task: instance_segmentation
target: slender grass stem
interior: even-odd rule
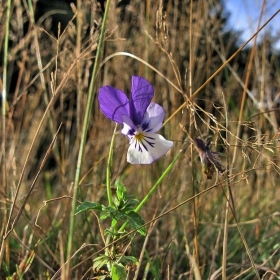
[[[193,1],[191,0],[190,3],[190,15],[189,22],[190,26],[189,37],[189,96],[191,97],[193,93],[193,82],[192,84],[193,76],[193,23]],[[197,202],[195,198],[192,202],[193,202],[193,211],[192,215],[193,215],[194,237],[194,258],[193,258],[196,263],[196,267],[199,267],[199,256],[198,235],[197,210]],[[194,197],[196,193],[195,182],[194,159],[193,149],[193,145],[191,145],[191,149],[192,177],[192,187],[193,195]],[[194,131],[194,127],[195,119],[194,121],[194,116],[191,111],[190,114],[190,125],[189,127],[191,138],[195,138],[193,137]]]
[[[4,53],[3,64],[3,77],[2,100],[2,189],[4,194],[7,194],[8,188],[7,190],[6,169],[6,112],[7,92],[8,88],[7,87],[7,83],[8,61],[8,52],[9,32],[10,20],[11,4],[11,0],[8,0],[7,7],[6,24],[4,44],[4,48],[3,53]],[[0,231],[0,236],[3,236],[3,231],[7,232],[8,229],[7,210],[6,200],[4,200],[3,204],[3,220],[2,225]],[[4,252],[4,247],[5,241],[3,240],[1,244],[0,253],[0,268],[1,268]]]
[[[68,236],[67,253],[67,262],[68,260],[66,272],[68,277],[70,276],[69,271],[70,273],[70,259],[72,248],[74,228],[74,215],[76,207],[76,203],[78,190],[81,171],[82,163],[85,147],[87,132],[90,114],[94,95],[94,89],[96,76],[98,68],[98,64],[101,53],[102,45],[104,37],[106,25],[106,21],[107,21],[110,4],[111,0],[108,0],[106,4],[100,35],[96,54],[93,71],[91,80],[90,85],[88,98],[85,115],[82,132],[80,145],[77,164],[75,177],[73,198],[72,203],[70,218],[69,232]]]
[[[225,213],[224,230],[223,239],[222,266],[222,279],[226,279],[226,275],[227,255],[227,248],[228,236],[229,216],[229,199],[227,199],[231,186],[229,178],[230,173],[229,168],[230,168],[229,163],[229,157],[228,155],[227,158],[227,172],[226,170],[227,176],[227,184],[228,188],[226,191],[226,198]],[[226,139],[227,143],[229,141],[228,136],[228,111],[227,104],[225,99],[225,95],[223,93],[223,99],[225,111],[226,132]],[[229,152],[228,146],[225,147],[227,156]],[[232,203],[234,206],[233,201],[233,196],[232,199]]]
[[[149,20],[150,14],[150,0],[146,0],[146,13],[145,11],[146,16],[145,20],[146,24],[146,29],[149,33],[150,25],[150,18]],[[149,60],[149,55],[150,49],[149,38],[147,35],[145,38],[145,60],[148,64]],[[148,78],[149,74],[149,66],[148,68],[146,64],[145,71],[145,77]]]
[[[233,169],[236,161],[237,151],[237,145],[239,140],[241,129],[241,123],[243,119],[243,117],[245,105],[247,95],[246,93],[249,83],[250,76],[252,71],[254,55],[255,55],[256,46],[257,40],[257,36],[259,34],[255,34],[257,35],[254,37],[254,42],[250,55],[247,69],[246,73],[246,77],[243,90],[241,103],[239,111],[239,115],[238,122],[235,145],[234,152],[233,151],[232,166],[231,166]],[[259,29],[261,21],[261,15],[259,18],[258,25],[258,29]],[[263,13],[263,8],[262,11]]]
[[[77,114],[77,131],[80,131],[81,117],[81,108],[83,96],[82,81],[82,64],[80,60],[78,60],[77,63]],[[81,0],[77,0],[77,15],[76,22],[77,26],[76,47],[76,58],[80,56],[82,37],[82,28],[83,24],[82,7],[82,2]]]
[[[39,74],[43,91],[43,96],[46,107],[47,106],[49,102],[49,100],[46,87],[46,83],[43,72],[43,67],[42,58],[41,56],[39,42],[37,30],[37,26],[35,26],[35,18],[32,0],[28,0],[28,5],[30,17],[30,21],[32,25],[33,28],[35,28],[34,36],[34,40],[36,55],[38,68],[40,72]],[[48,120],[50,129],[53,135],[55,134],[54,124],[49,111],[48,114]],[[60,161],[60,153],[57,144],[55,143],[54,149],[56,157],[59,163]]]

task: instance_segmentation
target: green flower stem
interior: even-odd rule
[[[111,170],[113,154],[113,150],[115,137],[117,133],[116,134],[118,124],[116,123],[113,135],[111,141],[108,158],[107,168],[106,173],[106,178],[107,194],[108,198],[109,206],[112,206],[113,202],[111,187]]]
[[[66,266],[66,280],[69,276],[70,279],[70,260],[72,248],[75,216],[74,218],[76,206],[78,190],[82,164],[82,161],[84,153],[88,127],[89,119],[93,101],[94,93],[95,80],[98,68],[98,64],[101,53],[102,45],[104,37],[106,24],[107,19],[111,0],[107,0],[106,6],[103,19],[96,55],[94,65],[89,91],[87,105],[85,115],[82,132],[80,145],[75,177],[74,190],[71,210],[69,230],[67,248],[67,260],[68,262]]]
[[[135,210],[135,212],[138,212],[151,196],[169,172],[170,172],[174,165],[183,153],[183,149],[182,148],[173,160],[166,169],[158,180],[149,192],[143,199],[140,203]]]
[[[113,204],[113,200],[111,186],[111,168],[112,164],[113,154],[114,141],[117,134],[116,132],[117,130],[118,124],[116,123],[113,135],[112,136],[109,152],[108,159],[107,167],[106,172],[106,180],[107,194],[109,205],[110,206],[114,205]],[[105,242],[107,246],[110,243],[111,237],[109,234],[108,235]],[[109,255],[109,252],[107,252],[111,249],[107,248],[105,252],[106,255]],[[115,225],[113,229],[115,233],[116,231],[117,233],[117,225]],[[109,265],[108,267],[109,271],[111,271],[111,267]],[[114,245],[112,249],[113,251],[114,249]]]
[[[113,203],[113,200],[111,186],[111,171],[113,155],[113,150],[115,138],[117,134],[116,132],[117,130],[118,124],[116,123],[113,135],[112,136],[109,152],[107,165],[106,174],[106,180],[107,194],[109,205],[110,206],[112,207]],[[112,235],[108,234],[105,242],[107,243],[104,245],[108,245],[111,241],[111,236]],[[110,248],[107,248],[105,251],[105,255],[109,256],[110,255]],[[112,270],[110,263],[107,263],[107,267],[110,272]],[[117,233],[117,225],[115,225],[113,229],[115,233],[116,231]],[[114,249],[114,245],[112,249],[113,251]],[[114,252],[111,252],[113,254],[114,256]]]
[[[173,160],[166,169],[158,180],[149,192],[143,199],[140,203],[135,210],[135,212],[139,212],[139,211],[142,207],[147,201],[155,191],[159,185],[163,180],[169,172],[170,172],[174,165],[183,153],[185,149],[181,149],[174,159]],[[119,231],[123,231],[125,228],[127,224],[127,222],[125,222],[122,226]]]

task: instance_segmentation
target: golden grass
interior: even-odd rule
[[[279,53],[272,52],[269,36],[265,37],[261,45],[242,51],[193,97],[189,98],[237,50],[235,32],[222,32],[226,21],[221,16],[222,7],[218,1],[195,1],[191,10],[189,1],[156,1],[147,8],[144,1],[133,1],[120,8],[113,3],[110,10],[100,68],[97,75],[95,93],[102,86],[108,84],[129,93],[132,75],[145,76],[155,87],[155,101],[164,107],[167,119],[182,105],[181,110],[169,120],[160,132],[167,138],[174,141],[174,146],[168,154],[149,166],[137,166],[126,164],[128,141],[122,136],[117,136],[112,171],[112,185],[118,178],[130,193],[140,200],[145,196],[181,148],[187,142],[185,155],[178,162],[140,213],[146,222],[187,200],[184,204],[152,223],[145,244],[143,237],[136,235],[131,245],[131,254],[138,258],[144,247],[137,279],[194,279],[256,279],[244,244],[247,244],[255,265],[263,279],[274,279],[279,273],[279,207],[280,187],[279,138]],[[25,279],[49,279],[64,265],[75,172],[88,91],[102,17],[102,9],[96,1],[82,1],[81,9],[67,15],[68,25],[58,34],[49,14],[43,15],[32,24],[32,15],[25,4],[15,0],[12,4],[9,49],[9,83],[5,119],[6,125],[2,135],[2,175],[5,179],[1,191],[1,234],[8,241],[2,251],[1,278],[19,279],[16,264],[23,273],[27,266]],[[107,157],[114,124],[104,117],[95,96],[82,167],[79,195],[79,201],[94,201],[106,204],[106,190],[105,185]],[[107,220],[100,222],[94,213],[88,212],[76,217],[73,246],[75,253],[72,262],[72,280],[93,277],[92,265],[93,255],[104,246],[100,233],[100,227],[106,228]],[[229,171],[222,176],[206,180],[196,152],[191,146],[190,140],[179,124],[183,125],[191,137],[213,138],[212,150],[223,152],[222,161]],[[235,211],[228,206],[228,216],[225,225],[228,188],[231,188]],[[2,13],[0,24],[1,34],[5,28],[5,13]],[[35,253],[30,268],[26,263],[26,258]],[[13,212],[9,226],[6,219],[13,204]],[[215,5],[217,11],[214,17],[210,15]],[[135,269],[130,272],[132,280]],[[11,229],[9,236],[3,235]]]

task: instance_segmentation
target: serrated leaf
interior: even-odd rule
[[[125,268],[122,264],[116,263],[114,263],[112,267],[112,272],[111,270],[112,276],[112,280],[126,280],[127,274]]]
[[[133,229],[135,229],[145,224],[145,222],[139,214],[133,211],[130,212],[126,214],[128,215],[126,216],[129,222]],[[143,227],[137,230],[141,235],[145,236],[146,234],[146,229],[147,228]]]
[[[75,212],[75,215],[82,212],[89,210],[97,210],[101,211],[103,206],[104,205],[102,205],[98,203],[92,202],[86,201],[88,202],[83,202],[82,204],[78,206]]]

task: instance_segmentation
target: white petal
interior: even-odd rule
[[[131,119],[127,116],[123,115],[122,117],[123,123],[123,127],[121,131],[123,134],[129,137],[132,137],[132,131],[136,131],[136,128]]]
[[[162,127],[162,123],[165,116],[165,113],[163,108],[159,105],[155,103],[151,103],[148,107],[145,114],[141,124],[142,129],[148,132],[156,132]]]
[[[127,161],[132,164],[149,164],[153,162],[167,153],[168,150],[173,146],[173,142],[167,140],[162,136],[158,134],[152,133],[145,133],[145,135],[144,139],[140,142],[136,141],[135,136],[131,141],[128,151],[127,156]]]

